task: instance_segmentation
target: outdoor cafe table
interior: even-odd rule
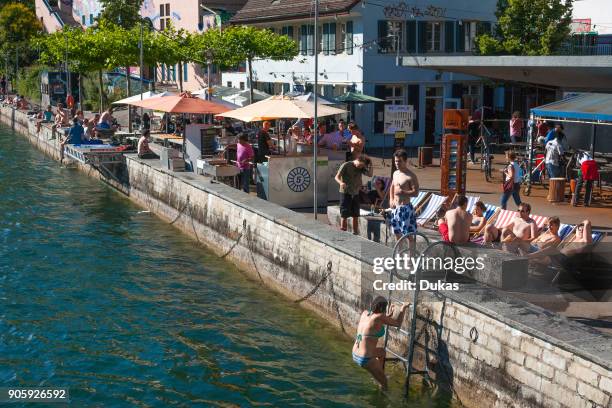
[[[170,143],[178,144],[182,145],[182,136],[173,134],[151,134],[151,138],[155,141],[158,142],[167,147]]]

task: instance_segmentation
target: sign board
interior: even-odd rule
[[[394,134],[401,131],[405,132],[407,134],[413,134],[413,128],[414,110],[412,105],[393,105],[389,104],[384,107],[384,134]]]

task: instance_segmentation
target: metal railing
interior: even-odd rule
[[[555,54],[559,55],[588,56],[607,56],[612,55],[612,44],[604,44],[592,45],[588,46],[584,45],[564,44],[560,48]]]

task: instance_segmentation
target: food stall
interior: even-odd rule
[[[286,140],[280,136],[277,140],[277,148],[278,154],[267,156],[268,161],[257,165],[255,174],[258,187],[258,194],[269,201],[291,209],[313,207],[316,189],[317,206],[327,206],[329,193],[339,189],[331,175],[340,158],[344,161],[344,156],[340,151],[333,155],[322,152],[317,158],[315,166],[312,146],[289,143],[285,145]],[[306,119],[314,117],[314,103],[282,95],[272,97],[260,102],[219,115],[236,119],[247,122],[283,119]],[[317,109],[319,117],[342,114],[346,111],[318,103]],[[333,166],[330,170],[330,159]]]

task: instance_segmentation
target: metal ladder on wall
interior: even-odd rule
[[[404,389],[405,397],[408,397],[410,386],[411,376],[416,375],[420,375],[430,384],[434,383],[429,372],[428,363],[430,354],[439,359],[438,350],[433,350],[429,348],[429,333],[426,326],[424,331],[425,335],[425,343],[419,342],[420,334],[417,337],[417,321],[421,321],[425,325],[429,325],[433,323],[433,319],[419,315],[417,312],[417,307],[420,297],[420,281],[422,277],[422,269],[418,267],[414,274],[411,274],[408,281],[416,283],[412,296],[410,327],[409,330],[405,330],[400,327],[394,328],[389,327],[385,334],[384,343],[385,352],[390,354],[394,357],[389,358],[385,358],[385,361],[399,361],[405,366],[406,374]],[[408,336],[408,349],[406,354],[402,355],[395,352],[388,347],[389,336],[391,330],[398,332],[400,336]],[[413,364],[414,360],[415,347],[421,348],[425,353],[425,361],[423,370],[416,369]],[[438,340],[441,336],[442,325],[441,322],[445,310],[441,310],[440,323],[437,325],[436,334]],[[388,294],[389,304],[394,301],[399,302],[404,301],[393,296],[391,289]],[[394,270],[390,272],[389,281],[391,283],[396,275],[401,278]],[[427,246],[423,253],[425,254],[432,247],[439,244],[437,242]],[[397,255],[398,242],[394,247],[393,258]],[[427,238],[424,239],[429,244]]]

